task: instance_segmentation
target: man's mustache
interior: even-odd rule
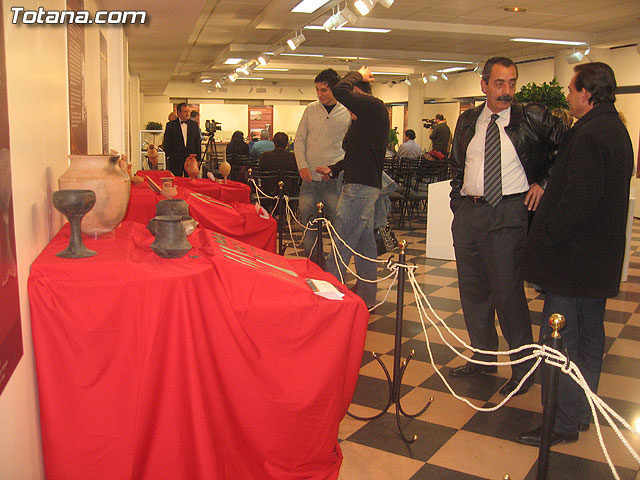
[[[513,97],[509,95],[505,94],[498,97],[497,98],[498,101],[511,102],[513,101]]]

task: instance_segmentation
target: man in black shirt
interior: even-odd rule
[[[356,72],[351,72],[331,89],[335,98],[351,112],[352,122],[343,141],[344,159],[333,165],[317,167],[315,171],[335,177],[344,169],[344,184],[338,203],[335,225],[338,235],[355,251],[369,258],[376,258],[376,246],[374,236],[374,206],[380,194],[382,173],[390,123],[387,109],[381,100],[372,96],[370,83],[374,80],[369,68],[363,67]],[[365,302],[369,308],[374,307],[377,288],[376,284],[358,280],[355,291]],[[375,281],[377,272],[376,263],[356,257],[355,264],[358,276],[365,279]],[[340,260],[329,254],[326,270],[339,278],[344,277],[345,268]],[[348,265],[352,255],[347,247],[338,241],[338,251],[344,262]]]
[[[442,114],[437,114],[435,117],[435,124],[432,128],[432,133],[429,135],[432,142],[432,148],[440,152],[444,155],[445,161],[448,155],[449,145],[451,138],[451,132]]]

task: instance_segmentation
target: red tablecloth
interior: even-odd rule
[[[189,205],[190,215],[205,228],[219,232],[252,245],[272,252],[276,252],[277,222],[263,210],[257,211],[254,205],[246,203],[233,202],[229,204],[217,198],[192,191],[188,187],[178,186],[178,194],[175,198],[184,199]],[[132,187],[128,209],[123,221],[134,221],[146,225],[155,215],[156,203],[164,198],[153,192],[146,183]],[[212,185],[216,183],[209,181]]]
[[[84,240],[99,255],[84,259],[60,259],[54,254],[66,246],[69,235],[68,223],[33,263],[28,283],[39,392],[43,447],[47,479],[83,479],[336,479],[342,458],[337,439],[338,428],[355,388],[363,350],[368,314],[361,300],[343,287],[344,301],[332,301],[314,295],[306,284],[304,277],[322,278],[338,285],[336,279],[306,260],[288,260],[198,227],[190,239],[195,248],[182,259],[157,258],[149,248],[153,238],[141,224],[126,222],[116,229],[114,239]]]
[[[243,203],[250,203],[250,187],[244,183],[228,180],[226,185],[207,179],[195,179],[194,181],[185,177],[174,177],[174,183],[180,187],[185,188],[198,193],[203,193],[215,199],[228,203],[236,202]],[[173,176],[170,171],[162,170],[139,170],[135,175],[152,178],[161,187],[160,178]]]

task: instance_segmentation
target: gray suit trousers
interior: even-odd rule
[[[476,203],[467,196],[454,213],[452,229],[457,266],[460,296],[464,317],[472,346],[479,349],[498,350],[498,338],[495,321],[496,313],[503,335],[511,349],[533,342],[530,318],[522,276],[528,217],[528,211],[524,203],[525,193],[503,199],[493,208],[487,203]],[[520,378],[526,373],[531,363],[514,365],[512,377]],[[485,361],[494,361],[496,357],[484,354],[474,354],[473,358]],[[513,361],[531,352],[525,352],[511,357]]]

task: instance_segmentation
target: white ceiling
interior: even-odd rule
[[[517,61],[552,56],[562,46],[513,42],[509,38],[524,37],[588,42],[592,47],[612,47],[640,43],[640,0],[527,0],[508,4],[528,8],[524,14],[503,11],[507,0],[396,0],[389,10],[378,4],[369,15],[360,18],[355,26],[392,29],[386,34],[344,32],[304,29],[306,40],[295,53],[322,54],[322,58],[275,56],[266,68],[288,68],[289,72],[254,72],[251,76],[265,77],[264,81],[285,84],[307,83],[323,68],[332,67],[342,73],[349,68],[366,64],[379,71],[415,74],[430,73],[438,69],[457,65],[419,61],[419,59],[436,59],[481,62],[492,55],[506,55]],[[145,26],[128,26],[130,70],[140,76],[142,91],[146,94],[162,95],[169,82],[199,82],[202,76],[211,76],[214,80],[233,72],[234,67],[222,63],[230,56],[249,60],[283,42],[297,30],[307,25],[321,25],[331,13],[331,6],[344,6],[346,2],[333,0],[313,14],[290,13],[299,0],[190,0],[170,1],[134,0],[105,0],[105,9],[146,10],[148,20]],[[352,0],[347,1],[349,8],[355,12]],[[258,86],[262,81],[245,81]],[[360,57],[360,60],[336,57]],[[390,77],[378,76],[380,82]]]

